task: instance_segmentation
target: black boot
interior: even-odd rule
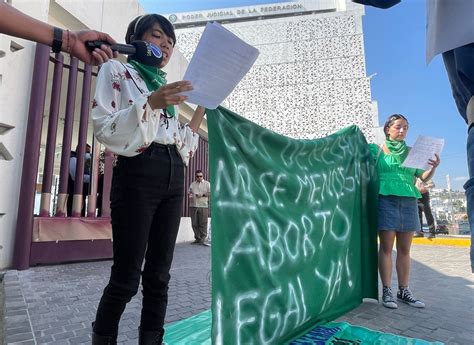
[[[117,343],[117,335],[111,336],[103,336],[96,334],[93,330],[92,335],[92,345],[116,345]],[[92,325],[92,329],[94,329],[94,326],[95,322],[93,322]]]
[[[97,334],[93,332],[92,335],[92,345],[116,345],[117,343],[117,336],[102,336]]]
[[[164,334],[164,328],[160,331],[142,331],[139,327],[139,340],[138,344],[141,345],[162,345],[163,338]]]

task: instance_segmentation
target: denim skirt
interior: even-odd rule
[[[378,231],[414,232],[415,231],[419,231],[421,228],[418,212],[417,199],[414,197],[410,197],[387,195],[379,195],[378,204],[378,225],[377,227]]]

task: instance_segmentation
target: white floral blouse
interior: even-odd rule
[[[199,139],[198,134],[194,133],[188,125],[181,125],[176,116],[170,118],[165,116],[163,110],[159,109],[153,110],[148,103],[148,97],[151,93],[143,80],[131,64],[123,64],[115,60],[110,60],[102,65],[96,81],[96,90],[91,113],[95,135],[99,141],[116,154],[131,157],[140,154],[153,142],[168,145],[176,145],[185,165],[187,165],[197,148]]]

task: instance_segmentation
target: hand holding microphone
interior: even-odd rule
[[[110,49],[110,45],[116,42],[107,34],[91,30],[82,30],[80,31],[71,31],[68,36],[67,41],[67,45],[70,49],[68,52],[72,55],[89,64],[98,65],[108,61],[109,59],[117,57],[117,52],[115,52]],[[92,40],[99,40],[104,43],[93,49],[88,48],[87,43]]]
[[[112,51],[127,55],[136,61],[151,66],[158,67],[161,63],[163,59],[163,55],[161,49],[154,44],[144,41],[134,41],[129,44],[116,44],[110,45]],[[164,109],[171,105],[177,105],[186,101],[187,97],[181,94],[182,93],[193,89],[191,83],[188,81],[180,81],[165,85],[152,93],[148,98],[148,102],[152,109]],[[85,44],[91,50],[99,47],[102,45],[108,43],[101,41],[90,41]]]
[[[156,67],[160,65],[163,59],[163,55],[161,49],[157,46],[151,43],[144,41],[134,41],[129,44],[114,44],[110,45],[110,49],[115,52],[122,54],[128,55],[136,61],[147,65]],[[92,51],[96,48],[100,48],[104,44],[109,44],[106,42],[97,40],[95,41],[90,41],[86,42],[86,46]]]

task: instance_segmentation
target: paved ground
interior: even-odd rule
[[[26,271],[8,271],[5,276],[5,343],[38,344],[69,344],[90,343],[90,327],[100,295],[109,275],[110,261],[93,262],[32,268]],[[412,287],[418,297],[424,299],[427,305],[426,309],[417,309],[401,304],[398,310],[389,310],[377,303],[365,303],[338,320],[382,331],[449,344],[474,344],[474,276],[470,272],[468,257],[468,248],[427,245],[414,245],[413,253]],[[210,248],[181,243],[176,249],[173,266],[167,322],[171,322],[185,318],[210,308],[211,299],[210,286]],[[141,300],[138,294],[127,307],[121,322],[119,340],[120,344],[136,344],[138,321]]]
[[[418,309],[399,303],[399,308],[395,310],[384,308],[381,304],[365,303],[338,320],[385,332],[432,341],[438,341],[453,345],[474,345],[474,276],[471,272],[469,258],[469,247],[459,247],[414,245],[412,251],[412,262],[411,287],[416,297],[422,299],[427,307],[423,309]],[[394,278],[392,286],[397,287],[397,282]]]

